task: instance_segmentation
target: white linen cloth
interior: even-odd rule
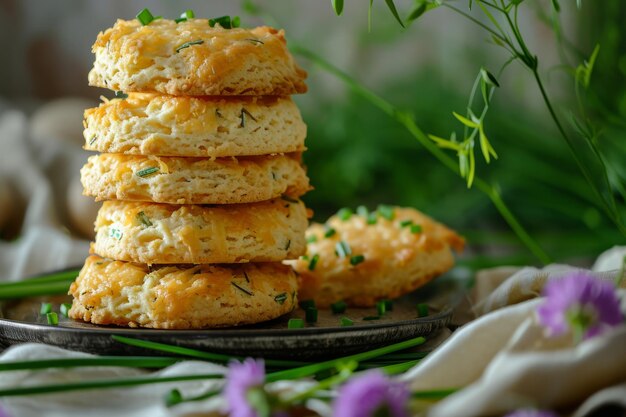
[[[531,405],[560,411],[562,416],[585,417],[607,404],[626,406],[626,325],[604,337],[590,340],[573,347],[569,339],[547,339],[535,320],[535,308],[543,301],[537,298],[546,280],[557,279],[574,267],[553,265],[543,269],[529,268],[497,268],[479,273],[471,302],[476,318],[459,329],[421,363],[401,376],[415,391],[457,387],[461,390],[424,411],[429,417],[463,417],[501,415],[513,408]],[[21,238],[12,243],[0,243],[0,280],[13,280],[32,274],[82,263],[88,251],[88,242],[72,237],[61,228],[54,202],[54,186],[43,173],[58,155],[53,148],[38,153],[27,142],[27,119],[19,112],[0,113],[0,144],[11,152],[0,152],[0,174],[8,176],[28,203]],[[160,384],[107,390],[95,390],[33,396],[0,398],[0,404],[13,417],[102,417],[116,415],[128,417],[151,417],[217,415],[224,405],[220,397],[167,408],[162,399],[175,386],[186,396],[196,395],[219,386],[218,380]],[[154,373],[130,368],[87,368],[6,372],[0,373],[0,388],[145,375],[175,375],[224,372],[223,366],[197,361],[185,361]],[[6,349],[0,356],[0,362],[41,358],[85,357],[90,355],[43,345],[25,344]],[[613,279],[622,264],[626,247],[612,249],[599,257],[594,268],[599,279]],[[310,380],[272,383],[272,389],[298,391],[311,386]],[[332,415],[328,405],[319,401],[310,401],[310,407],[325,417]],[[86,157],[78,153],[67,166],[77,170]],[[626,291],[621,290],[622,301],[626,300]]]

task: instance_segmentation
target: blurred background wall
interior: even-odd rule
[[[99,31],[111,26],[117,18],[131,19],[144,6],[164,17],[176,17],[186,9],[193,9],[198,17],[240,15],[245,26],[272,23],[286,29],[288,41],[313,50],[397,106],[411,111],[424,131],[447,137],[451,131],[460,129],[451,111],[464,112],[472,84],[482,66],[497,74],[507,57],[505,51],[488,42],[489,37],[476,25],[445,8],[435,9],[403,31],[380,0],[375,2],[371,32],[367,24],[367,1],[347,0],[343,16],[336,17],[328,0],[293,0],[253,1],[263,15],[251,16],[239,1],[97,0],[0,0],[0,153],[10,160],[15,142],[1,124],[8,113],[24,118],[21,141],[28,143],[33,163],[39,164],[52,189],[53,209],[59,226],[75,237],[90,238],[90,224],[97,206],[79,196],[78,170],[88,155],[80,149],[82,108],[97,105],[99,95],[111,96],[111,92],[86,86],[92,60],[91,47]],[[296,99],[309,126],[307,163],[314,190],[305,198],[321,222],[340,207],[386,203],[414,206],[460,230],[471,241],[475,263],[537,263],[530,253],[524,249],[482,193],[467,189],[465,182],[433,159],[401,126],[349,90],[342,82],[298,56],[298,60],[309,72],[309,93]],[[550,120],[530,73],[514,62],[499,78],[500,85],[486,121],[487,132],[500,157],[494,164],[478,166],[478,173],[500,188],[503,198],[554,259],[565,261],[588,259],[623,239],[590,198],[590,193]],[[562,37],[574,46],[562,51],[550,20],[554,13],[550,1],[526,0],[520,18],[529,47],[540,57],[540,67],[560,111],[572,105],[573,81],[567,72],[559,69],[564,60],[575,65],[590,54],[596,42],[603,44],[593,80],[598,116],[611,122],[602,140],[616,166],[626,161],[625,138],[620,125],[626,116],[624,22],[626,7],[621,0],[585,1],[581,10],[576,9],[574,1],[561,1]],[[19,239],[30,195],[6,176],[0,183],[0,206],[0,229],[5,240]],[[410,0],[396,1],[399,10],[406,14],[414,2]],[[458,1],[455,5],[466,10],[467,1]]]

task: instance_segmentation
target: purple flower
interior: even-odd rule
[[[603,333],[607,329],[620,325],[623,321],[619,300],[613,283],[595,278],[584,272],[576,272],[563,278],[549,282],[545,287],[543,292],[547,299],[537,310],[539,322],[548,330],[549,334],[554,336],[561,335],[571,330],[579,341],[582,338],[587,339]]]
[[[560,417],[556,413],[546,410],[528,409],[520,409],[506,415],[505,417]]]
[[[0,417],[11,417],[11,415],[6,410],[3,406],[1,402],[0,405]]]
[[[391,417],[409,417],[409,412],[407,407],[410,394],[405,384],[391,380],[379,371],[372,371],[350,380],[339,389],[338,396],[333,405],[333,416],[340,417],[372,417],[379,414]]]
[[[251,358],[247,358],[244,362],[230,362],[224,392],[227,403],[227,412],[230,417],[257,417],[258,415],[256,408],[250,404],[250,399],[259,395],[264,395],[263,387],[265,380],[265,368],[263,360],[255,360]]]

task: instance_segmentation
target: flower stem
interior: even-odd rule
[[[457,388],[448,388],[450,389],[428,390],[420,391],[416,391],[411,394],[414,399],[422,399],[437,400],[442,399],[460,390]]]
[[[362,96],[402,125],[411,133],[414,138],[445,166],[458,175],[459,169],[457,163],[428,138],[416,124],[413,118],[409,113],[401,111],[381,97],[365,87],[348,75],[313,52],[300,46],[294,46],[292,51],[309,59],[319,66],[343,81],[354,91]],[[495,187],[477,177],[473,180],[478,189],[487,195],[501,215],[521,241],[542,263],[547,264],[552,260],[536,241],[529,234],[501,198]]]

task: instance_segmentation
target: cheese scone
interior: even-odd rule
[[[173,204],[225,204],[259,202],[286,195],[298,198],[310,189],[308,178],[301,164],[299,154],[214,159],[202,158],[165,157],[116,154],[101,154],[89,157],[87,163],[81,170],[81,179],[85,195],[92,196],[99,200],[111,200],[144,201]]]
[[[312,224],[307,231],[307,254],[297,260],[285,261],[299,273],[299,296],[302,300],[313,299],[318,306],[325,307],[342,300],[351,306],[365,307],[372,306],[379,300],[392,299],[413,291],[451,268],[454,262],[452,250],[461,251],[465,241],[453,231],[415,209],[383,206],[377,212],[356,214],[344,210],[338,215],[332,216],[325,225]]]
[[[264,202],[223,206],[177,205],[115,201],[106,201],[99,212],[95,224],[96,238],[91,251],[103,257],[148,264],[276,262],[297,257],[305,253],[306,245],[304,236],[308,224],[306,208],[301,201],[280,198]]]
[[[95,256],[89,256],[77,279],[72,284],[68,293],[75,297],[68,317],[96,324],[165,329],[190,329],[224,327],[255,323],[273,319],[291,311],[297,306],[297,281],[293,269],[279,263],[271,263],[232,265],[193,265],[149,267],[145,265],[105,259]]]
[[[287,48],[283,31],[268,27],[223,29],[219,24],[211,28],[207,19],[190,19],[179,23],[166,19],[155,20],[144,26],[137,19],[117,21],[114,26],[99,34],[91,50],[95,55],[94,67],[89,74],[89,85],[128,92],[158,92],[173,95],[286,95],[306,92],[305,78],[307,74],[296,63]]]
[[[289,97],[259,97],[251,96],[229,97],[205,97],[171,96],[146,93],[129,93],[127,98],[106,100],[98,107],[85,110],[85,149],[107,153],[117,153],[170,156],[215,157],[257,155],[298,152],[305,151],[306,126],[296,105]]]

